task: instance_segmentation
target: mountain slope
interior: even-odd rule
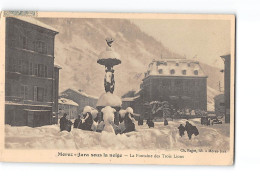
[[[99,53],[105,50],[106,46],[105,37],[114,37],[115,41],[113,45],[114,50],[119,53],[122,64],[115,66],[115,78],[116,82],[115,93],[120,96],[131,90],[135,90],[139,89],[140,84],[144,75],[143,75],[152,59],[158,59],[162,54],[170,58],[181,58],[181,56],[168,50],[163,44],[157,41],[152,37],[141,31],[136,25],[125,19],[58,19],[42,18],[41,21],[56,28],[59,32],[55,40],[55,63],[61,66],[62,70],[60,72],[60,92],[68,88],[81,89],[91,95],[99,96],[104,92],[103,81],[105,71],[104,67],[96,63]],[[208,76],[208,100],[212,107],[213,97],[220,92],[218,92],[219,86],[218,82],[223,83],[223,75],[217,68],[201,63],[202,68]]]

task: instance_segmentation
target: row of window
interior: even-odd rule
[[[45,42],[41,41],[36,41],[32,42],[33,44],[33,48],[30,48],[28,42],[28,38],[24,36],[19,36],[19,40],[14,40],[16,39],[11,40],[11,44],[10,42],[11,47],[18,47],[22,49],[31,50],[32,50],[39,53],[43,54],[47,54],[47,44]]]
[[[42,41],[39,40],[35,41],[32,42],[33,46],[30,47],[29,42],[30,41],[34,40],[35,39],[31,39],[24,34],[25,33],[17,29],[16,30],[18,33],[18,40],[14,38],[13,39],[12,38],[10,43],[11,47],[18,47],[22,49],[31,50],[32,50],[39,53],[43,54],[47,54],[47,48],[48,48],[46,43]]]
[[[33,101],[37,101],[42,102],[45,100],[46,100],[47,94],[47,88],[40,87],[36,86],[33,86]],[[29,86],[27,85],[21,85],[20,92],[20,97],[21,97],[25,100],[30,100],[29,91],[28,92]]]
[[[159,66],[159,65],[163,65],[167,66],[167,62],[161,61],[157,61],[156,65]],[[189,63],[187,63],[187,66],[190,67],[192,65]],[[175,63],[176,66],[179,66],[179,63]]]
[[[48,70],[46,65],[42,64],[37,64],[30,62],[26,60],[18,59],[9,58],[8,62],[8,66],[7,70],[11,72],[18,72],[22,74],[28,75],[32,75],[40,77],[48,77]]]
[[[170,72],[170,74],[173,74],[171,75],[175,74],[175,70],[173,69],[171,69]],[[182,70],[182,75],[186,75],[187,73],[187,71],[186,70]],[[163,74],[163,69],[160,69],[158,70],[159,74]],[[194,72],[194,75],[198,75],[198,70],[194,70],[193,74]]]
[[[174,75],[175,74],[175,70],[173,69],[171,69],[170,72],[171,75]],[[186,70],[182,70],[182,75],[186,75],[187,73],[187,71]],[[199,71],[198,73],[198,70],[194,70],[193,73],[194,75],[198,75]],[[158,72],[159,74],[163,74],[163,69],[159,69]],[[151,73],[150,72],[149,70],[146,74],[145,72],[145,76],[147,76]]]

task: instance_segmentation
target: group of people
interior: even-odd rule
[[[185,131],[187,131],[187,134],[190,140],[191,140],[193,133],[195,136],[199,135],[199,132],[196,126],[193,126],[190,122],[186,121],[186,125],[184,127],[181,123],[179,127],[178,126],[179,131],[179,135],[182,137],[183,135],[184,137]]]
[[[94,110],[89,107],[85,107],[83,111],[82,116],[78,114],[77,120],[76,118],[73,124],[68,118],[67,120],[67,116],[66,112],[60,120],[60,131],[66,131],[70,132],[71,130],[72,124],[75,129],[79,129],[89,131],[101,132],[106,130],[114,132],[116,134],[121,133],[119,134],[135,131],[135,127],[132,108],[129,108],[125,110],[121,110],[120,113],[116,112],[113,108],[109,107],[105,107],[99,112],[96,110]],[[107,127],[109,126],[110,128]]]

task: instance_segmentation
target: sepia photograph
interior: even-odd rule
[[[11,157],[13,152],[21,157],[24,153],[41,151],[48,152],[54,160],[48,158],[44,159],[36,157],[28,161],[47,162],[78,162],[154,164],[232,165],[234,152],[234,127],[235,53],[235,15],[191,15],[157,14],[124,14],[66,13],[23,11],[3,11],[1,21],[1,36],[5,39],[1,50],[4,54],[5,77],[4,82],[4,119],[0,122],[4,125],[3,144],[3,159],[9,161],[27,161],[25,158]],[[94,160],[74,160],[86,157]]]

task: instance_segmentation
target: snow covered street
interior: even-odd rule
[[[169,125],[164,127],[163,122],[155,122],[155,128],[150,128],[145,124],[142,126],[136,126],[136,131],[120,135],[116,135],[104,132],[100,133],[85,131],[78,129],[73,129],[70,133],[65,131],[61,132],[59,130],[59,126],[57,125],[44,126],[35,128],[27,127],[12,127],[8,125],[5,126],[6,137],[5,138],[5,146],[9,149],[79,149],[83,150],[94,149],[108,149],[115,150],[119,149],[150,150],[156,149],[171,150],[177,150],[183,148],[190,148],[211,149],[215,150],[220,149],[225,150],[229,150],[229,124],[225,124],[209,126],[204,126],[200,124],[200,119],[189,120],[190,124],[196,125],[199,131],[199,135],[195,136],[193,135],[191,140],[188,139],[187,133],[182,137],[179,136],[178,126],[181,124],[185,125],[186,119],[181,119],[179,120],[169,121]]]

